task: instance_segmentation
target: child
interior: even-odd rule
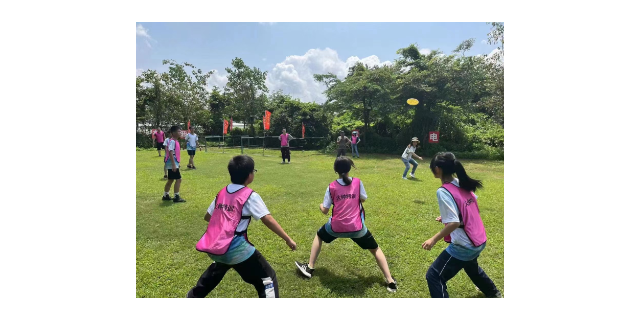
[[[350,142],[349,138],[348,138],[344,135],[344,131],[340,131],[340,136],[337,138],[338,150],[336,158],[340,157],[341,156],[346,156],[346,152],[347,146]]]
[[[196,245],[196,250],[207,253],[214,262],[209,267],[202,275],[195,286],[187,294],[188,298],[204,297],[218,285],[228,270],[234,268],[245,282],[254,285],[260,298],[279,298],[278,283],[275,272],[257,249],[248,241],[247,232],[251,217],[259,219],[271,230],[283,239],[292,250],[296,249],[297,245],[285,232],[271,215],[261,197],[247,186],[253,182],[255,172],[253,159],[245,155],[240,155],[231,159],[228,165],[228,169],[231,179],[231,183],[220,191],[214,199],[203,218],[210,223],[205,233]]]
[[[431,265],[426,275],[430,293],[432,298],[449,298],[446,282],[457,274],[461,269],[465,271],[477,288],[484,293],[486,297],[503,297],[495,285],[478,264],[477,258],[485,247],[487,239],[486,233],[479,212],[477,201],[477,197],[473,192],[482,187],[481,181],[470,178],[461,164],[451,152],[444,153],[440,152],[432,160],[429,166],[435,177],[442,181],[442,186],[437,191],[438,202],[441,216],[435,219],[445,224],[445,228],[423,243],[422,247],[426,250],[430,250],[442,238],[450,244]],[[454,172],[458,178],[453,178]]]
[[[196,150],[198,143],[198,137],[193,128],[191,128],[191,132],[187,134],[186,141],[187,139],[187,150],[189,157],[190,155],[189,163],[187,167],[192,169],[196,169],[196,168],[194,164],[194,158]]]
[[[282,133],[279,137],[281,144],[282,164],[286,163],[285,162],[285,159],[288,159],[288,163],[290,163],[290,148],[289,144],[290,140],[295,139],[294,137],[286,132],[286,129],[282,129]]]
[[[356,131],[353,131],[352,134],[351,142],[352,158],[354,155],[354,149],[356,158],[359,158],[359,154],[358,152],[357,145],[360,141],[360,139]]]
[[[158,126],[157,131],[155,131],[152,135],[152,139],[155,143],[160,158],[161,154],[160,150],[164,149],[163,148],[163,144],[165,139],[165,135],[163,131]]]
[[[319,206],[322,213],[327,214],[333,203],[332,215],[328,222],[319,229],[313,241],[309,263],[295,262],[296,266],[306,277],[311,278],[314,271],[315,263],[321,249],[322,241],[329,243],[338,238],[350,238],[363,249],[368,249],[374,256],[379,267],[382,271],[387,283],[387,291],[396,292],[398,283],[391,276],[385,256],[372,235],[365,225],[365,212],[362,204],[368,198],[361,180],[357,178],[350,178],[348,174],[352,166],[355,167],[351,159],[344,157],[338,157],[334,163],[334,171],[339,174],[339,179],[331,183],[327,189],[323,203]]]
[[[410,175],[413,178],[415,178],[415,172],[417,168],[418,164],[412,157],[416,157],[421,160],[423,160],[423,158],[415,154],[416,147],[419,142],[418,137],[413,137],[410,144],[406,148],[402,155],[402,160],[406,167],[403,176],[403,180],[407,180],[406,176],[408,171],[410,167],[409,164],[413,164],[413,169]]]
[[[165,159],[165,167],[168,171],[168,179],[164,189],[164,195],[161,200],[172,200],[172,198],[168,195],[172,184],[175,179],[174,194],[173,202],[187,202],[179,196],[179,192],[181,183],[181,175],[179,170],[180,158],[180,145],[178,141],[180,127],[176,126],[172,126],[170,129],[170,134],[171,138],[166,142]]]

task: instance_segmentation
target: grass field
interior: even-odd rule
[[[351,171],[351,175],[362,179],[369,198],[365,204],[367,224],[387,258],[392,275],[398,282],[398,291],[390,294],[385,288],[384,279],[372,255],[348,239],[337,239],[330,244],[323,244],[313,278],[309,280],[299,275],[294,260],[307,261],[315,232],[329,219],[318,210],[328,184],[338,176],[333,171],[334,155],[311,152],[292,152],[292,164],[280,164],[279,151],[270,151],[263,157],[261,151],[252,150],[257,172],[251,188],[260,194],[273,216],[298,245],[298,251],[291,251],[282,240],[259,221],[252,220],[248,233],[249,239],[265,257],[277,273],[282,298],[308,297],[430,297],[425,275],[429,266],[447,245],[441,241],[430,251],[422,250],[421,244],[443,227],[433,219],[439,216],[435,192],[441,183],[430,172],[427,158],[420,162],[415,179],[401,180],[404,165],[398,156],[366,155],[354,161],[358,169]],[[161,200],[164,184],[161,158],[153,151],[136,151],[136,297],[184,297],[212,261],[206,255],[195,250],[195,245],[206,229],[204,214],[218,191],[230,181],[226,167],[231,156],[238,154],[239,150],[224,154],[198,151],[195,158],[196,170],[187,170],[188,157],[186,150],[182,152],[182,184],[180,193],[187,203],[175,203]],[[504,294],[504,162],[462,160],[470,176],[483,180],[485,188],[477,192],[480,209],[489,240],[479,259],[480,265]],[[217,288],[208,297],[257,297],[254,287],[242,281],[235,271],[230,270]],[[448,284],[450,297],[483,297],[462,270]]]

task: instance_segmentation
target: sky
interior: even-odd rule
[[[274,23],[153,23],[137,22],[136,27],[136,75],[147,69],[166,71],[167,67],[162,65],[163,59],[172,59],[179,63],[188,62],[205,71],[216,70],[208,85],[223,88],[227,81],[225,68],[229,67],[233,58],[239,57],[248,65],[268,72],[266,84],[270,92],[280,90],[304,102],[325,102],[324,85],[314,81],[313,74],[335,73],[340,78],[345,78],[349,67],[360,61],[370,66],[388,64],[398,58],[397,50],[416,43],[424,54],[434,49],[450,54],[463,40],[475,38],[475,45],[466,55],[492,54],[497,46],[487,44],[487,35],[492,27],[485,23]]]

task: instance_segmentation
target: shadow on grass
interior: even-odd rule
[[[424,181],[418,178],[412,178],[407,180],[410,180],[408,181],[417,182],[422,182]]]
[[[356,274],[350,277],[342,277],[336,275],[324,267],[315,268],[314,277],[318,277],[321,284],[339,296],[348,297],[362,297],[365,293],[366,289],[376,285],[381,286],[385,285],[382,277],[378,277],[370,276],[366,277]]]
[[[426,204],[426,202],[422,200],[414,200],[413,202],[417,204]]]
[[[169,201],[165,200],[160,200],[162,201],[159,206],[162,207],[166,207],[170,206],[174,204],[173,200]]]

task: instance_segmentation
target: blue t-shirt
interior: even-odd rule
[[[246,260],[253,255],[256,249],[248,242],[245,240],[244,236],[236,235],[232,240],[229,248],[227,252],[223,255],[218,255],[208,254],[213,261],[229,265],[234,265],[242,262]]]

